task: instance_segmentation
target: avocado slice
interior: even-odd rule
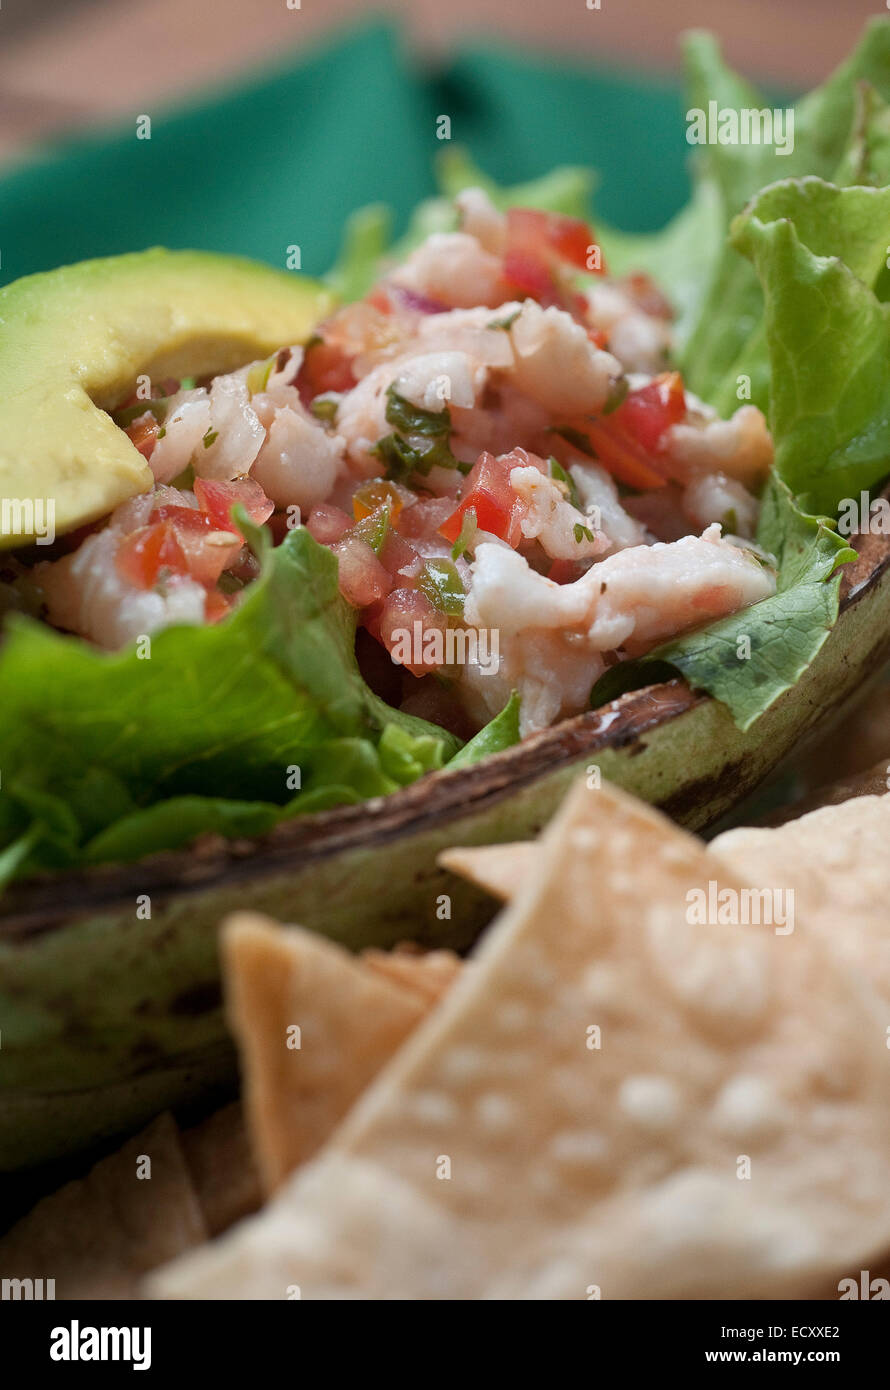
[[[858,562],[845,567],[839,620],[810,668],[749,730],[739,730],[723,705],[676,680],[628,694],[465,769],[435,773],[385,799],[300,817],[256,841],[227,842],[156,856],[139,864],[104,868],[12,885],[0,904],[0,1173],[22,1169],[136,1128],[166,1106],[181,1107],[234,1081],[236,1070],[220,1002],[217,926],[226,912],[247,907],[307,926],[354,949],[412,938],[429,945],[469,946],[497,908],[485,894],[436,866],[436,855],[448,845],[495,843],[532,837],[547,822],[574,779],[593,762],[606,778],[653,803],[693,830],[704,830],[754,789],[800,741],[835,719],[890,656],[890,536],[862,536]],[[136,901],[151,892],[151,918],[138,919]],[[451,897],[450,918],[439,914],[442,893]]]
[[[201,252],[158,249],[89,261],[21,279],[0,291],[0,498],[53,500],[57,535],[104,516],[122,501],[149,488],[154,480],[147,463],[106,412],[121,402],[141,373],[154,378],[210,375],[230,370],[285,345],[303,341],[335,302],[329,292],[309,279],[240,258]],[[0,538],[0,549],[16,546],[35,538],[26,531],[28,511],[10,508]]]

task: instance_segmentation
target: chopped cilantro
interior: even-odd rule
[[[378,441],[370,451],[386,464],[386,478],[396,481],[405,481],[413,472],[426,476],[434,466],[457,470],[466,475],[472,466],[455,459],[446,439],[435,439],[425,448],[418,448],[397,434],[391,434]]]
[[[218,438],[219,432],[208,428],[208,430],[203,437],[203,447],[208,450]]]
[[[563,485],[567,492],[568,501],[578,510],[582,510],[576,484],[567,471],[563,468],[555,457],[551,456],[548,461],[551,476],[554,480]]]
[[[586,540],[591,542],[595,539],[592,531],[581,523],[575,523],[573,530],[574,540],[579,544]]]
[[[389,424],[404,434],[418,434],[433,438],[446,435],[450,432],[451,422],[450,412],[447,407],[440,412],[431,412],[418,407],[398,394],[393,383],[387,391],[386,419]]]

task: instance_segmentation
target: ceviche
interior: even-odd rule
[[[112,414],[149,463],[156,484],[71,541],[69,553],[28,571],[50,624],[112,649],[169,625],[215,623],[236,607],[258,572],[258,561],[232,517],[233,505],[279,540],[301,524],[337,557],[339,590],[357,614],[361,668],[390,703],[466,736],[485,725],[517,691],[522,735],[584,710],[604,669],[679,634],[758,602],[776,592],[775,559],[754,543],[759,495],[772,461],[772,441],[760,408],[744,403],[726,420],[689,390],[671,364],[672,309],[649,275],[610,276],[591,226],[567,215],[519,207],[500,212],[481,188],[469,188],[457,197],[458,230],[433,233],[362,296],[321,321],[310,341],[210,379],[151,382]]]

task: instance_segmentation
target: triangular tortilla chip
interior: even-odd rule
[[[41,1201],[0,1240],[0,1279],[53,1279],[55,1299],[99,1299],[135,1297],[143,1274],[209,1237],[180,1144],[176,1122],[165,1113],[117,1152],[99,1162],[84,1179],[73,1181]],[[137,1176],[142,1155],[151,1158],[150,1177]]]
[[[537,850],[537,842],[512,842],[488,846],[456,847],[440,852],[436,859],[439,865],[481,888],[502,902],[508,902],[515,896]]]
[[[461,959],[452,951],[443,949],[428,951],[408,948],[404,946],[388,952],[371,947],[363,952],[360,958],[369,969],[416,994],[429,1006],[436,1004],[455,980],[462,967]]]
[[[224,923],[222,946],[228,1018],[239,1045],[242,1064],[245,1109],[264,1192],[274,1191],[297,1165],[304,1162],[317,1151],[374,1075],[394,1053],[428,1009],[424,998],[383,976],[340,947],[298,927],[284,927],[253,913],[238,913]]]
[[[842,920],[854,910],[860,920],[860,932],[850,948],[860,956],[869,934],[865,932],[866,917],[884,939],[879,924],[890,916],[890,857],[883,848],[890,843],[890,795],[862,795],[826,803],[819,808],[774,827],[741,827],[719,835],[707,848],[738,869],[751,883],[766,884],[770,878],[794,888],[800,911],[833,927],[831,913]],[[539,842],[450,849],[440,854],[437,862],[504,901],[511,901],[519,891],[524,877],[541,850]],[[890,976],[888,972],[886,997],[890,1000]]]
[[[829,936],[831,949],[855,968],[863,969],[888,1004],[890,998],[890,795],[858,797],[839,804],[830,804],[776,828],[742,827],[717,836],[708,849],[728,862],[753,883],[768,885],[782,883],[794,889],[796,910],[815,929]]]
[[[890,1080],[885,1043],[886,1009],[802,922],[790,936],[751,926],[692,925],[689,894],[715,883],[740,897],[744,882],[663,817],[613,789],[590,791],[581,784],[551,824],[522,894],[489,931],[474,963],[364,1095],[319,1158],[295,1176],[266,1210],[222,1239],[154,1276],[150,1288],[164,1296],[281,1298],[297,1286],[304,1298],[424,1299],[761,1298],[801,1295],[841,1265],[881,1248],[890,1238]]]
[[[245,1216],[258,1209],[262,1202],[262,1194],[241,1105],[235,1102],[215,1112],[202,1122],[182,1132],[179,1138],[210,1236],[218,1234]]]

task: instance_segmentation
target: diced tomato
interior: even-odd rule
[[[138,451],[146,460],[150,459],[156,443],[159,426],[155,417],[149,413],[133,422],[125,432]]]
[[[356,385],[356,379],[352,370],[352,359],[340,344],[320,339],[311,345],[307,350],[296,382],[303,396],[310,400],[322,393],[347,391]]]
[[[263,524],[273,513],[274,505],[257,482],[248,476],[231,482],[224,482],[201,478],[195,478],[194,490],[202,512],[207,514],[216,529],[233,532],[243,541],[243,537],[230,516],[234,505],[243,506],[250,519],[257,525]]]
[[[215,585],[221,575],[236,559],[244,542],[234,526],[219,527],[214,518],[202,511],[185,506],[165,505],[156,509],[152,516],[171,527],[184,556],[188,572],[191,577],[208,587]]]
[[[588,422],[584,427],[598,459],[612,475],[628,486],[641,491],[664,486],[667,481],[667,474],[660,470],[639,443],[626,433],[620,425],[616,425],[612,416],[608,416]]]
[[[216,529],[214,522],[204,511],[178,504],[162,504],[153,508],[151,515],[152,522],[162,521],[175,523],[182,528],[196,533],[200,532],[207,534]]]
[[[136,587],[147,590],[154,587],[163,570],[171,574],[185,575],[188,571],[187,560],[172,525],[161,520],[141,528],[127,536],[118,548],[115,557],[116,567],[121,575]]]
[[[406,640],[410,643],[412,656],[419,656],[419,661],[401,662],[414,675],[421,676],[436,668],[436,663],[423,660],[423,639],[427,631],[446,631],[448,624],[447,617],[436,610],[425,594],[416,589],[396,588],[390,593],[384,603],[378,619],[378,638],[396,660]]]
[[[545,213],[547,238],[555,253],[563,260],[582,270],[594,269],[589,264],[592,249],[596,244],[592,229],[582,220],[555,213]],[[600,256],[600,266],[595,273],[602,273]]]
[[[452,542],[456,541],[460,533],[465,513],[472,508],[475,512],[478,529],[490,532],[515,547],[521,539],[520,522],[524,508],[510,485],[510,473],[513,467],[529,463],[534,458],[523,451],[516,451],[498,458],[484,450],[467,477],[462,496],[455,510],[439,527],[439,533]]]
[[[564,559],[555,559],[547,572],[547,578],[559,584],[565,584],[573,582],[580,577],[582,571],[577,561]]]
[[[362,611],[360,623],[377,642],[381,642],[380,627],[381,616],[386,602],[386,597],[375,601]]]
[[[393,579],[405,584],[413,582],[419,575],[423,567],[423,559],[409,542],[389,526],[379,557],[381,563]]]
[[[618,480],[639,491],[664,487],[672,473],[670,462],[661,452],[663,436],[668,429],[685,418],[686,406],[682,377],[675,372],[664,374],[629,394],[619,407],[611,413],[579,425],[579,430],[587,436],[599,460]]]
[[[331,504],[319,504],[312,508],[305,525],[313,538],[322,544],[331,545],[338,541],[351,529],[353,522],[346,512]]]
[[[598,348],[605,349],[608,342],[608,336],[605,330],[589,328],[587,331],[587,335],[590,341]]]
[[[331,547],[333,553],[337,556],[339,569],[338,580],[341,593],[355,608],[364,608],[386,595],[392,587],[391,577],[367,542],[349,533]]]
[[[230,613],[232,602],[231,596],[225,595],[217,589],[213,589],[208,593],[205,604],[205,620],[209,625],[220,621]]]
[[[553,272],[559,263],[603,274],[605,269],[601,256],[598,265],[590,266],[591,251],[596,245],[593,230],[581,220],[529,208],[513,208],[507,212],[507,244],[504,273],[506,279],[536,297],[540,297],[535,287],[552,292],[556,289]]]
[[[507,249],[503,264],[503,277],[513,289],[531,297],[546,305],[557,302],[559,298],[551,269],[546,260],[536,255],[524,251]]]
[[[453,512],[455,505],[455,499],[449,496],[444,497],[422,498],[411,506],[403,509],[398,520],[397,527],[399,534],[410,540],[428,538],[435,534],[439,527]]]
[[[682,379],[679,373],[671,372],[657,377],[642,387],[630,393],[609,419],[622,428],[648,452],[656,452],[666,431],[673,425],[681,422],[686,416],[686,403]]]

